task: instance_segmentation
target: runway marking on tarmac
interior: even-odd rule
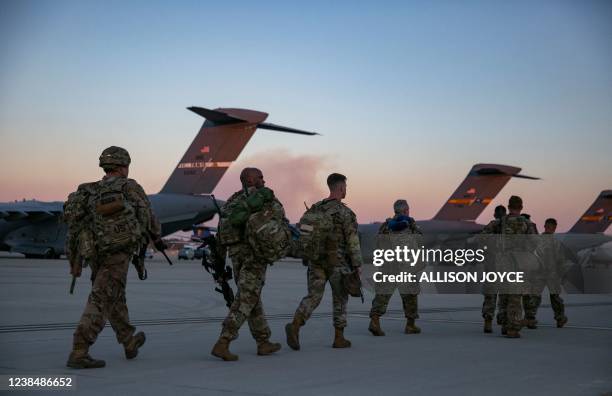
[[[132,325],[137,326],[175,325],[186,324],[198,324],[221,323],[225,318],[225,316],[211,316],[209,317],[194,317],[159,319],[153,319],[133,320]],[[0,334],[5,333],[12,333],[42,331],[73,330],[77,325],[77,323],[45,323],[41,324],[6,325],[0,327]],[[422,314],[445,313],[480,311],[482,307],[449,307],[447,308],[424,308],[418,311]],[[612,302],[595,302],[593,303],[572,303],[566,304],[566,307],[585,307],[612,306]],[[445,319],[421,319],[422,321],[473,324],[480,324],[482,321],[472,321]],[[611,331],[612,327],[594,326],[583,326],[567,325],[563,327],[584,330],[602,330]],[[294,314],[272,314],[265,317],[270,321],[280,320],[291,320]],[[389,319],[400,320],[405,320],[401,316],[404,311],[398,310],[389,310]],[[369,317],[369,311],[355,311],[347,315],[355,317]],[[325,313],[313,313],[312,318],[328,318],[332,316],[331,312]],[[542,305],[541,308],[547,308],[551,305]],[[541,324],[544,328],[552,325]],[[107,327],[111,326],[107,323]],[[395,319],[393,315],[397,316]]]

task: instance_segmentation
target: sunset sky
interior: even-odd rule
[[[84,1],[4,1],[0,2],[0,202],[18,199],[62,200],[82,182],[99,179],[98,156],[107,145],[124,146],[132,155],[131,175],[150,193],[157,193],[201,126],[202,118],[184,109],[189,106],[246,108],[268,112],[270,122],[318,132],[323,136],[309,137],[259,130],[217,188],[216,194],[222,199],[239,187],[237,173],[245,165],[262,167],[269,186],[277,192],[293,221],[298,219],[305,201],[310,204],[325,195],[325,177],[333,170],[348,175],[349,195],[346,200],[364,223],[389,217],[394,199],[407,198],[417,219],[431,218],[476,163],[498,163],[522,167],[525,174],[543,178],[538,181],[512,179],[493,203],[506,203],[510,194],[522,195],[526,210],[540,226],[546,217],[557,217],[560,232],[569,228],[602,190],[612,187],[612,1],[544,1],[324,2]],[[492,205],[479,219],[480,223],[491,219]]]

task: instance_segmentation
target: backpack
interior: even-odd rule
[[[251,191],[248,195],[241,191],[233,194],[228,200],[224,206],[220,214],[218,226],[218,234],[222,245],[227,246],[237,243],[244,239],[246,224],[252,214],[262,210],[265,204],[272,202],[274,198],[274,194],[271,189],[265,187]]]
[[[264,205],[262,209],[250,215],[246,223],[245,233],[247,241],[252,248],[256,257],[261,260],[268,263],[272,263],[286,256],[288,250],[290,246],[291,234],[288,224],[281,212],[274,208],[275,203],[272,202]]]
[[[326,255],[328,246],[328,241],[332,236],[334,229],[334,223],[331,215],[320,203],[314,205],[304,213],[299,222],[299,232],[300,230],[299,242],[301,249],[302,257],[311,262],[320,262],[326,259]]]
[[[143,231],[137,217],[135,209],[128,199],[125,193],[125,186],[129,180],[125,178],[111,178],[92,184],[92,190],[89,196],[88,206],[93,219],[92,228],[95,240],[96,249],[99,254],[108,254],[118,252],[136,250],[142,239]]]
[[[67,200],[63,206],[62,220],[67,226],[67,233],[65,250],[69,259],[74,263],[79,262],[81,258],[86,259],[91,259],[95,254],[95,250],[93,234],[90,227],[91,221],[91,217],[88,211],[87,203],[88,201],[88,184],[83,184],[74,192],[69,195]]]

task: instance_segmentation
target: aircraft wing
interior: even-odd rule
[[[34,222],[36,222],[60,216],[63,211],[63,202],[49,202],[25,201],[24,202],[4,203],[0,203],[0,219],[9,222],[23,220]]]

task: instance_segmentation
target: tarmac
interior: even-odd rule
[[[127,361],[109,326],[103,331],[90,351],[93,357],[106,360],[106,368],[91,370],[74,370],[65,367],[74,331],[90,290],[89,269],[78,279],[74,296],[68,293],[70,279],[67,260],[33,260],[3,253],[0,257],[0,376],[75,376],[74,389],[58,393],[92,395],[146,395],[169,394],[194,395],[404,395],[408,394],[497,395],[535,394],[540,395],[612,395],[612,295],[565,295],[569,322],[564,329],[556,329],[546,295],[539,313],[539,327],[535,330],[523,329],[521,339],[508,339],[500,335],[500,327],[494,326],[494,334],[483,334],[481,313],[482,295],[420,295],[420,335],[403,334],[404,321],[399,296],[393,296],[387,315],[381,320],[386,337],[374,337],[367,331],[372,294],[367,291],[364,305],[358,298],[351,298],[346,336],[354,344],[350,349],[332,349],[331,292],[328,285],[323,302],[301,332],[301,351],[293,351],[285,343],[284,325],[291,320],[293,313],[306,292],[306,270],[297,260],[282,260],[269,268],[263,295],[264,305],[272,332],[272,340],[283,343],[283,349],[272,356],[257,356],[255,343],[246,324],[230,349],[241,357],[238,362],[224,362],[209,355],[227,310],[221,294],[215,292],[212,278],[197,261],[174,260],[172,268],[160,256],[147,263],[149,278],[141,282],[132,267],[128,278],[127,299],[133,325],[147,334],[147,341],[136,360]],[[40,393],[21,389],[19,394]]]

